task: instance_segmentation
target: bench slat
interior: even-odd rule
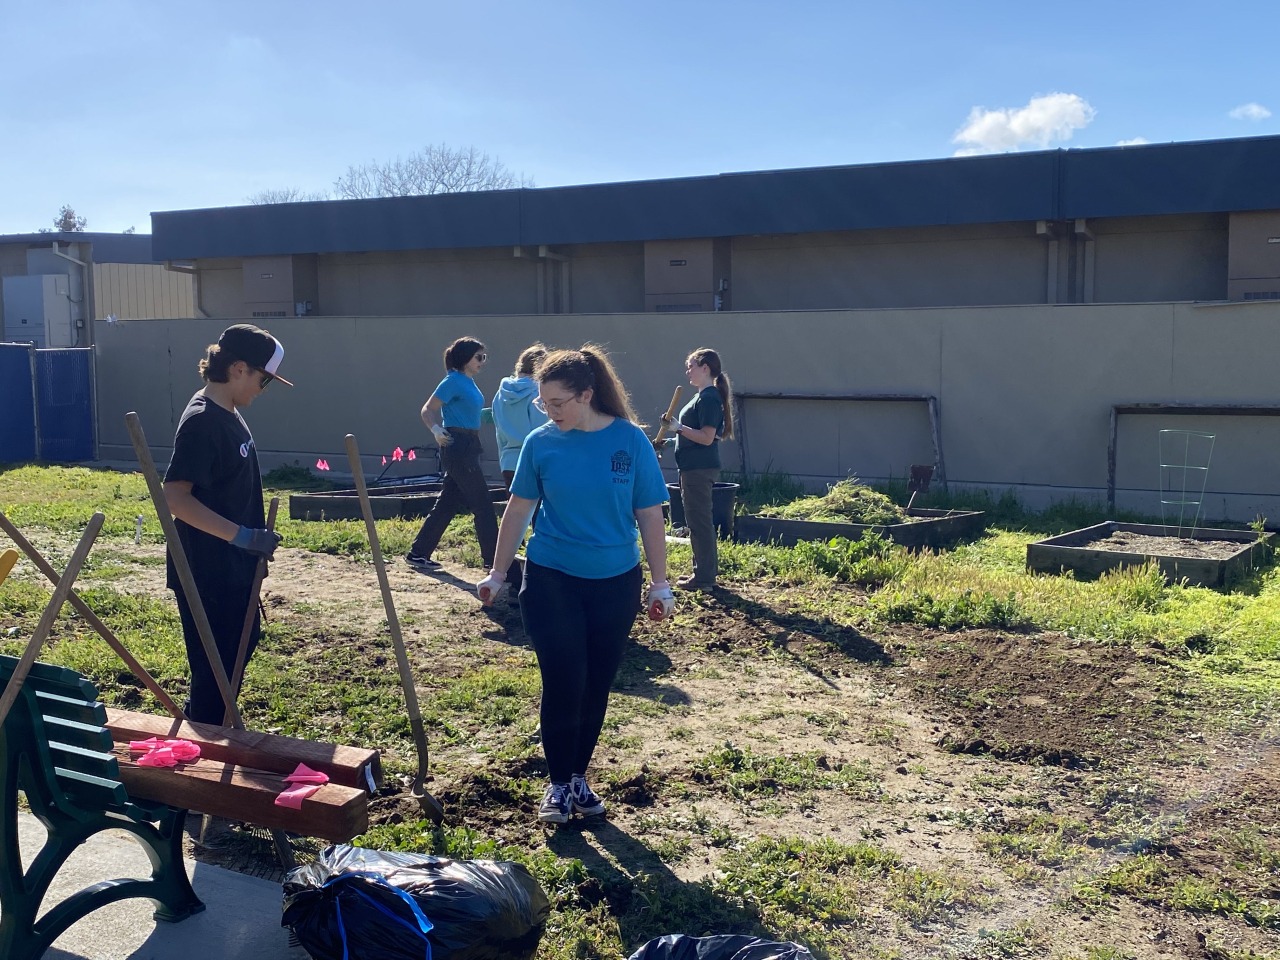
[[[34,690],[40,713],[46,718],[53,717],[102,726],[104,717],[102,705],[95,700],[89,701],[79,698],[75,698],[44,690]]]
[[[185,739],[200,744],[202,758],[283,774],[292,773],[299,762],[327,774],[333,783],[374,791],[382,785],[383,777],[379,752],[370,749],[329,744],[246,730],[239,730],[110,708],[106,708],[106,726],[117,743],[156,737],[164,739]]]
[[[119,780],[112,780],[75,770],[55,765],[54,771],[66,794],[79,805],[90,809],[124,805],[129,801],[125,786]]]
[[[113,741],[111,735],[103,726],[55,717],[43,717],[44,732],[49,740],[107,753],[113,750]]]
[[[127,758],[118,757],[121,777],[130,796],[172,806],[336,842],[345,842],[368,830],[367,791],[330,782],[303,802],[300,811],[274,805],[274,799],[290,785],[283,782],[281,774],[213,761],[204,757],[193,763],[170,768],[141,767]]]
[[[115,775],[119,769],[114,754],[49,740],[48,749],[55,762],[59,766],[107,779],[118,779]]]

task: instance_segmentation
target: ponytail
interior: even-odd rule
[[[722,434],[723,439],[732,440],[734,435],[734,425],[732,407],[732,389],[728,376],[722,372],[715,378],[714,383],[722,401],[724,422]]]

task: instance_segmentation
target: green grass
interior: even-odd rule
[[[874,843],[894,826],[861,823],[862,844],[749,834],[741,820],[763,824],[816,809],[827,798],[887,806],[895,801],[877,767],[753,742],[694,752],[696,707],[615,692],[604,737],[626,756],[598,777],[608,792],[642,781],[654,804],[634,820],[635,859],[619,865],[588,862],[520,829],[502,837],[414,822],[380,825],[360,841],[375,848],[515,860],[529,867],[554,901],[541,960],[623,955],[660,933],[740,933],[805,942],[823,960],[869,955],[876,930],[944,928],[987,901],[991,893],[949,867],[916,864]],[[1255,724],[1273,716],[1280,692],[1280,568],[1268,566],[1226,592],[1166,583],[1152,566],[1090,580],[1027,574],[1024,555],[1029,541],[1108,518],[1095,504],[1074,500],[1037,515],[1011,497],[918,498],[917,504],[986,508],[992,525],[982,538],[943,553],[911,553],[876,537],[783,547],[722,543],[722,578],[734,592],[713,602],[747,620],[792,632],[798,620],[813,648],[797,654],[768,644],[719,654],[700,625],[706,598],[683,599],[676,620],[645,635],[650,658],[629,662],[628,682],[680,683],[661,662],[664,642],[700,651],[683,676],[692,679],[762,678],[786,656],[824,677],[823,642],[838,654],[860,634],[879,639],[902,625],[957,632],[943,640],[964,644],[964,628],[1061,632],[1078,643],[1126,646],[1161,656],[1161,682],[1196,692],[1187,705],[1212,726],[1234,711]],[[1218,918],[1272,932],[1280,928],[1277,901],[1178,868],[1148,836],[1157,786],[1119,770],[1076,787],[1077,807],[1046,809],[1033,802],[1041,770],[972,759],[985,765],[972,782],[983,805],[934,814],[932,828],[969,831],[986,856],[1017,883],[1046,884],[1090,869],[1103,854],[1136,839],[1134,853],[1074,887],[1074,902],[1090,909],[1122,896],[1181,915]],[[362,647],[338,610],[303,604],[273,612],[247,678],[244,711],[250,727],[386,749],[389,773],[409,771],[413,742],[390,648]],[[86,571],[85,599],[179,703],[186,694],[186,657],[172,601],[125,593],[119,581],[161,560],[132,550],[136,516],[144,515],[143,542],[155,546],[163,537],[140,476],[77,468],[14,467],[0,471],[0,508],[61,567],[92,511],[106,513],[107,523]],[[512,647],[486,655],[488,621],[452,640],[467,657],[457,675],[419,677],[433,749],[467,758],[448,770],[459,802],[533,808],[540,793],[538,745],[529,741],[540,687],[532,650]],[[109,703],[159,713],[161,709],[81,620],[65,608],[42,658],[73,667],[95,680]],[[789,705],[795,722],[819,729],[831,742],[852,741],[890,754],[912,749],[886,717],[846,715],[801,696]],[[0,588],[0,652],[18,654],[48,601],[49,587],[25,566]],[[279,526],[288,547],[369,560],[362,521],[292,521],[283,502]],[[1043,954],[1054,933],[1050,920],[981,934],[958,957],[1011,957]],[[1257,878],[1280,870],[1272,833],[1242,827],[1215,839],[1239,875]],[[668,738],[691,754],[677,774],[646,769],[646,745],[631,723],[666,724]],[[778,473],[745,483],[739,504],[783,502],[796,496],[790,478]],[[480,564],[470,518],[453,521],[439,549],[452,560]],[[390,557],[405,552],[420,522],[379,521],[381,549]],[[691,569],[688,547],[669,548],[672,576]],[[1124,953],[1102,942],[1082,954],[1092,960],[1118,960]],[[908,754],[907,771],[923,776],[936,759]],[[699,868],[702,882],[680,882],[671,870]],[[280,489],[309,482],[305,477],[279,474]],[[988,802],[1003,806],[1000,823],[983,814]],[[439,629],[425,618],[416,627],[426,636]]]

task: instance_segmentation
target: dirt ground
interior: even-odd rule
[[[1087,546],[1096,549],[1158,557],[1180,557],[1200,559],[1227,559],[1241,552],[1249,544],[1241,541],[1218,540],[1171,536],[1155,536],[1117,529],[1105,537],[1080,546]]]
[[[977,956],[983,935],[1028,923],[1048,933],[1052,956],[1084,956],[1089,945],[1109,944],[1135,958],[1229,956],[1221,951],[1280,950],[1279,934],[1211,913],[1176,912],[1120,895],[1099,906],[1070,897],[1078,885],[1138,853],[1153,855],[1172,872],[1219,881],[1273,903],[1280,899],[1277,875],[1246,875],[1223,840],[1252,830],[1280,858],[1280,786],[1275,745],[1256,724],[1205,731],[1192,718],[1194,691],[1171,684],[1164,651],[1085,643],[1055,633],[976,631],[949,633],[900,626],[867,634],[812,613],[804,595],[749,586],[710,596],[682,593],[675,627],[641,621],[615,689],[610,716],[620,718],[597,749],[594,779],[610,784],[608,829],[572,827],[549,833],[538,826],[526,798],[511,797],[488,773],[503,762],[471,745],[433,746],[431,793],[445,804],[449,817],[501,842],[582,858],[589,868],[635,873],[663,871],[690,882],[714,875],[721,851],[709,843],[668,867],[633,837],[652,834],[654,821],[698,809],[736,837],[782,836],[880,844],[916,866],[953,870],[984,891],[984,906],[962,912],[950,926],[924,931],[886,927],[881,941],[905,956]],[[437,575],[420,574],[395,561],[388,573],[415,665],[422,698],[431,696],[430,677],[460,676],[486,663],[533,662],[515,608],[485,612],[466,588],[480,573],[448,563]],[[263,592],[271,617],[317,620],[340,609],[343,630],[308,642],[382,647],[393,670],[378,582],[370,564],[282,548]],[[827,770],[863,765],[869,773],[867,792],[825,791],[817,803],[771,804],[710,789],[694,761],[728,744],[760,754],[818,757]],[[1074,860],[1016,877],[991,856],[987,839],[1044,820],[1081,840]],[[191,850],[196,857],[277,878],[265,835],[225,829]],[[402,792],[387,791],[371,804],[375,823],[418,820],[418,806]],[[162,594],[163,568],[150,567],[115,589]],[[676,780],[690,791],[677,809],[656,800]],[[680,708],[676,714],[640,708],[657,700]],[[537,757],[524,775],[543,777]]]

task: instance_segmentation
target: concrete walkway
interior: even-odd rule
[[[196,893],[206,904],[206,910],[177,924],[158,923],[152,918],[153,904],[144,898],[118,902],[88,915],[63,934],[46,955],[46,960],[307,960],[308,954],[300,947],[288,947],[288,931],[280,925],[283,893],[279,884],[189,860],[186,865]],[[60,873],[46,900],[46,907],[95,882],[125,876],[148,877],[151,869],[141,846],[127,834],[113,831],[98,835],[74,854]],[[29,864],[45,838],[44,826],[30,814],[18,815],[24,862]]]

